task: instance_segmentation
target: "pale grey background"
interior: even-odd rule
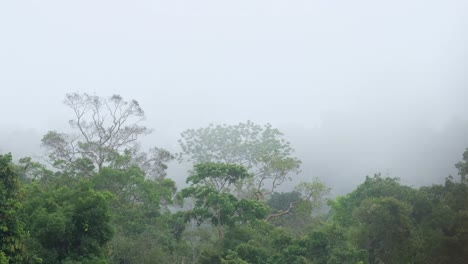
[[[368,174],[377,172],[401,178],[404,183],[414,185],[429,184],[442,181],[449,173],[454,174],[453,166],[468,145],[468,2],[461,0],[427,1],[324,0],[316,1],[241,0],[91,1],[0,1],[0,152],[10,151],[17,156],[40,156],[40,138],[49,130],[66,130],[71,113],[62,103],[65,93],[78,91],[104,96],[118,93],[125,98],[138,100],[147,114],[147,125],[155,129],[155,133],[144,139],[145,144],[162,146],[178,152],[177,140],[181,131],[214,123],[234,123],[249,120],[260,123],[269,122],[284,131],[304,162],[302,179],[318,175],[338,192],[350,190]],[[169,175],[182,183],[185,174],[174,162]]]

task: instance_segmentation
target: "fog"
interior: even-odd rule
[[[468,145],[468,16],[468,3],[464,1],[283,1],[206,1],[1,1],[0,6],[0,113],[0,152],[12,152],[16,158],[26,156],[41,157],[40,138],[49,130],[67,131],[72,112],[63,104],[65,93],[84,92],[101,96],[119,94],[126,99],[136,99],[145,111],[147,118],[145,124],[156,131],[141,141],[146,146],[160,146],[174,152],[180,151],[176,140],[184,129],[202,127],[212,123],[232,124],[249,120],[258,123],[269,123],[283,131],[303,163],[301,180],[316,176],[330,185],[336,194],[349,191],[366,176],[376,173],[401,178],[403,183],[416,186],[441,182],[449,174],[457,174],[452,165],[461,159],[461,154]],[[185,169],[173,162],[168,175],[179,183],[184,181]]]

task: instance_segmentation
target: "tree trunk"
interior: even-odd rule
[[[224,235],[223,233],[222,226],[219,224],[218,223],[216,227],[218,232],[218,238],[220,242],[222,240]]]

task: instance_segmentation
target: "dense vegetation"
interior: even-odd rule
[[[369,177],[352,192],[332,199],[328,196],[330,189],[317,179],[299,183],[289,192],[279,192],[278,187],[299,175],[301,161],[294,156],[294,150],[277,129],[248,122],[235,125],[213,125],[203,128],[186,130],[180,137],[181,152],[173,154],[156,146],[146,151],[138,144],[138,137],[152,132],[141,124],[145,114],[136,101],[126,101],[119,96],[104,98],[82,94],[69,94],[65,101],[75,115],[70,123],[76,134],[49,131],[41,141],[49,153],[46,165],[25,157],[14,162],[10,154],[0,155],[0,264],[15,263],[230,263],[234,264],[261,263],[297,264],[304,263],[465,263],[468,258],[468,148],[457,166],[459,178],[447,177],[444,184],[417,188],[401,185],[397,179],[376,175]],[[173,159],[194,164],[192,170],[187,173],[187,187],[178,191],[174,182],[166,177],[167,163]]]

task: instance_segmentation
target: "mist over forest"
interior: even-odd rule
[[[392,126],[387,121],[363,120],[362,116],[350,116],[346,118],[343,116],[331,115],[328,120],[324,120],[320,126],[305,127],[297,124],[283,124],[278,127],[285,134],[285,138],[290,141],[298,157],[304,162],[301,166],[302,173],[297,176],[297,181],[304,180],[313,177],[318,177],[332,187],[334,194],[342,194],[351,190],[368,175],[380,173],[386,176],[400,178],[403,183],[413,186],[420,186],[443,182],[448,175],[457,175],[454,164],[460,159],[460,155],[468,144],[468,120],[454,118],[439,126],[431,125],[420,120]],[[0,131],[0,152],[12,152],[16,158],[30,156],[42,160],[45,152],[40,148],[40,140],[47,131],[42,131],[32,128],[21,128]],[[164,147],[174,153],[181,152],[177,142],[184,128],[176,129],[172,127],[173,131],[165,131],[161,128],[150,126],[156,131],[142,139],[143,146],[155,145]],[[179,184],[184,185],[189,165],[171,161],[168,171],[168,176]],[[63,130],[67,130],[66,123],[66,119],[61,121],[58,127],[50,128],[56,130],[63,126]],[[65,113],[65,106],[60,106]]]
[[[190,1],[67,1],[50,0],[44,1],[4,1],[0,3],[0,226],[0,264],[107,264],[173,263],[182,264],[300,264],[465,263],[468,258],[468,18],[468,2],[460,0],[434,1],[423,0],[382,2],[367,0],[348,1],[212,0]]]

